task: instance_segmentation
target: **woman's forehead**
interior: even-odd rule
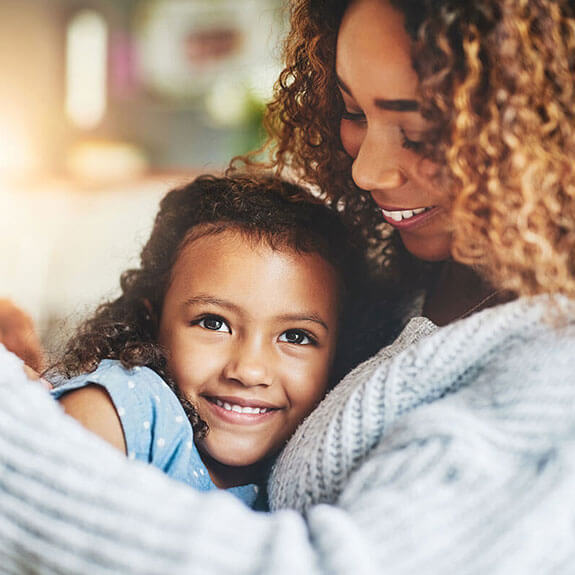
[[[357,0],[350,4],[342,20],[337,40],[336,70],[340,84],[345,87],[352,97],[356,97],[358,91],[374,91],[374,97],[384,100],[401,100],[414,98],[417,91],[418,80],[412,65],[411,54],[411,41],[404,27],[404,15],[391,6],[387,0]]]

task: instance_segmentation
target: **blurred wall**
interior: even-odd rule
[[[40,167],[52,167],[60,152],[58,148],[63,131],[62,91],[61,82],[62,74],[61,53],[62,45],[52,2],[28,0],[2,0],[0,6],[0,153],[19,157],[21,147],[31,148],[35,163]],[[51,135],[50,141],[44,138],[45,133]]]
[[[0,297],[10,297],[32,315],[48,348],[55,351],[81,318],[105,298],[118,294],[120,271],[137,264],[139,251],[147,238],[161,196],[174,185],[201,172],[218,172],[232,156],[257,145],[263,100],[257,85],[254,93],[244,90],[244,79],[252,88],[269,70],[276,75],[273,57],[277,55],[282,35],[270,26],[276,19],[282,0],[88,0],[0,0]],[[141,29],[140,8],[182,4],[207,6],[211,3],[244,12],[244,27],[252,34],[245,43],[255,42],[250,57],[222,68],[222,74],[202,77],[202,89],[185,94],[185,77],[175,95],[156,92],[139,77],[134,44]],[[73,126],[65,113],[65,28],[73,15],[85,7],[99,10],[110,26],[110,64],[109,107],[102,122],[89,130]],[[70,170],[70,158],[76,158],[75,168]]]

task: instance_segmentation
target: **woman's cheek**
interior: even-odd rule
[[[340,121],[340,137],[343,148],[349,156],[353,158],[357,157],[363,138],[363,131],[351,122],[344,120]]]
[[[439,174],[439,165],[435,163],[428,159],[423,158],[419,162],[417,169],[419,176],[428,179],[434,178],[435,176]]]

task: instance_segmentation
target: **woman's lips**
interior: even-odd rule
[[[439,206],[433,206],[402,210],[391,210],[380,206],[384,219],[390,224],[398,229],[407,229],[422,225],[428,220],[436,215],[439,209]]]

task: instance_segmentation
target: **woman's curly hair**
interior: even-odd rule
[[[427,139],[422,153],[442,167],[439,176],[452,192],[453,257],[460,262],[480,268],[497,287],[522,295],[556,291],[575,296],[575,49],[575,2],[568,0],[388,0],[404,15],[406,29],[413,41],[412,60],[420,81],[421,112],[435,127]],[[405,283],[405,249],[379,220],[371,202],[351,181],[351,159],[344,153],[339,136],[339,122],[342,106],[335,80],[335,56],[338,27],[349,0],[293,0],[290,31],[285,48],[286,62],[266,119],[273,162],[280,168],[290,166],[315,185],[353,221],[365,227],[373,242],[379,245],[384,266]]]
[[[94,370],[102,359],[118,359],[126,367],[147,366],[164,378],[179,398],[197,432],[204,433],[206,427],[170,376],[168,366],[169,350],[162,349],[157,342],[159,324],[165,295],[170,285],[173,267],[182,249],[192,240],[233,229],[256,243],[263,243],[275,250],[286,250],[298,253],[317,253],[334,267],[338,275],[341,295],[339,352],[331,373],[330,384],[336,383],[349,369],[372,354],[395,335],[399,326],[399,312],[395,306],[380,302],[381,292],[377,278],[372,277],[367,263],[365,244],[362,238],[345,225],[339,215],[303,188],[271,176],[263,177],[236,175],[232,177],[201,176],[190,183],[169,192],[161,202],[151,235],[141,253],[140,268],[125,271],[121,277],[121,296],[99,306],[94,315],[83,323],[69,342],[60,360],[49,372],[56,379],[67,378]],[[373,319],[375,306],[379,306],[377,316]],[[373,301],[373,311],[367,307]]]

